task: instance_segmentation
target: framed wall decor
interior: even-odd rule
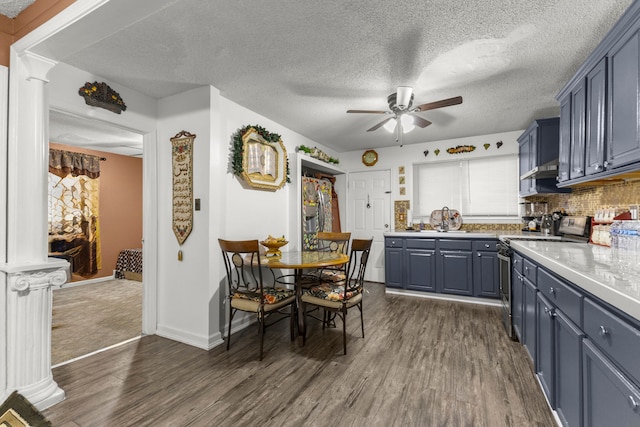
[[[242,156],[242,176],[248,185],[254,188],[271,190],[275,191],[283,187],[286,182],[287,176],[287,153],[281,138],[274,142],[269,142],[254,128],[250,126],[242,135],[242,143],[243,147]]]

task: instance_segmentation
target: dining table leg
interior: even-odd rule
[[[302,306],[302,269],[295,269],[295,290],[297,310],[298,324],[298,334],[301,339],[302,345],[304,345],[305,338],[306,334],[306,328],[304,314]]]

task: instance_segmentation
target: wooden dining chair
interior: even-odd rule
[[[359,307],[362,335],[364,339],[363,304],[364,277],[373,239],[368,240],[354,239],[351,244],[350,260],[346,269],[346,277],[344,281],[323,282],[304,291],[301,298],[302,305],[300,309],[302,315],[306,317],[306,306],[310,305],[320,307],[328,313],[334,313],[341,318],[343,325],[343,344],[344,354],[347,355],[346,332],[346,320],[348,310],[353,307]],[[324,328],[328,321],[328,316],[325,316]],[[303,344],[307,336],[303,336]]]
[[[218,239],[221,249],[225,267],[228,286],[229,314],[229,320],[227,338],[227,351],[230,347],[231,326],[234,315],[238,310],[257,314],[258,327],[260,338],[260,360],[263,360],[264,335],[266,327],[289,316],[290,321],[291,341],[295,339],[294,335],[296,308],[296,303],[295,291],[284,288],[265,286],[263,282],[261,262],[258,240],[233,241]],[[266,320],[274,314],[279,314],[279,318],[267,325]]]

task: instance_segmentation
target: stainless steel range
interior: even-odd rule
[[[556,228],[558,231],[558,235],[546,235],[539,233],[528,233],[524,232],[520,234],[508,235],[501,236],[497,245],[497,250],[499,262],[500,282],[500,290],[502,306],[502,315],[504,327],[511,338],[515,340],[512,318],[512,256],[513,255],[510,242],[514,240],[535,240],[565,242],[581,242],[585,243],[589,240],[591,221],[591,217],[581,216],[565,216],[560,219],[560,224]]]

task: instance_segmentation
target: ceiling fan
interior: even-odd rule
[[[416,126],[423,128],[429,126],[432,122],[414,114],[419,112],[441,108],[454,105],[460,104],[464,101],[461,96],[441,100],[412,107],[414,96],[412,87],[404,86],[399,86],[396,93],[390,94],[387,98],[389,107],[389,111],[375,110],[347,110],[347,113],[381,114],[390,115],[386,119],[367,130],[368,132],[376,130],[383,126],[392,132],[395,126],[397,133],[396,142],[400,141],[402,133],[408,132]]]

